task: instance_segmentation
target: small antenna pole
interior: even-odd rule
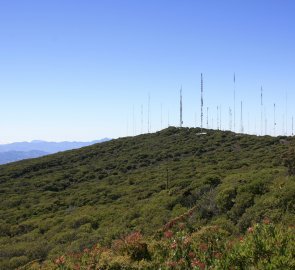
[[[143,106],[141,103],[141,135],[143,132]]]
[[[181,128],[183,123],[182,114],[182,87],[181,85],[180,92],[180,126]]]
[[[229,130],[232,131],[232,112],[230,106],[229,109]]]
[[[286,121],[285,130],[286,128],[285,135],[289,134],[288,133],[288,113],[287,100],[288,96],[287,95],[287,90],[286,93],[285,100],[286,98],[285,103],[285,107]]]
[[[234,82],[234,121],[233,125],[234,127],[233,131],[235,132],[236,126],[236,114],[235,110],[236,96],[236,85],[235,72],[234,75],[234,80],[233,78]]]
[[[249,111],[247,117],[248,115],[247,119],[248,117],[247,121],[248,123],[247,122],[248,126],[247,124],[248,131],[245,133],[250,134],[250,120]]]
[[[261,85],[261,97],[260,95],[261,101],[260,99],[261,103],[260,106],[261,104],[261,124],[260,122],[261,126],[261,130],[260,134],[262,137],[263,133],[263,89]]]
[[[276,136],[276,105],[274,102],[274,108],[273,106],[274,112],[274,121],[273,126],[274,124],[274,136]]]
[[[222,108],[220,104],[220,130],[222,130]]]
[[[217,119],[216,125],[217,123],[217,128],[215,129],[219,130],[219,108],[217,105],[217,118],[216,121]]]
[[[207,128],[208,130],[209,126],[208,120],[209,116],[208,117],[209,113],[209,108],[207,107],[206,121]]]
[[[243,124],[243,104],[241,100],[241,133],[245,132],[244,131]]]
[[[264,108],[265,124],[265,135],[267,135],[267,117],[266,108]]]
[[[126,125],[127,136],[128,138],[129,132],[129,118],[127,115],[127,127]]]
[[[141,123],[140,132],[142,135],[143,131],[143,106],[141,103]]]
[[[293,123],[293,115],[292,117],[292,137],[294,135],[293,130],[293,126],[294,128]]]
[[[203,76],[201,72],[201,130],[203,127]]]
[[[285,117],[284,113],[282,117],[283,120],[282,133],[283,136],[285,132]]]
[[[161,131],[162,129],[162,102],[161,104]]]
[[[135,115],[134,110],[134,106],[133,104],[132,111],[132,115],[133,129],[133,136],[135,136]]]
[[[150,133],[150,92],[148,95],[148,133]]]

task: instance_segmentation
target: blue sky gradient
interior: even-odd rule
[[[246,0],[191,0],[178,1],[172,0],[125,0],[88,0],[84,1],[72,0],[14,0],[8,1],[0,0],[0,114],[0,143],[38,139],[55,141],[72,140],[91,140],[104,137],[121,137],[147,131],[147,114],[148,92],[151,96],[151,124],[153,132],[161,128],[161,103],[162,107],[162,129],[168,125],[168,111],[170,125],[179,125],[179,88],[183,86],[183,114],[184,126],[200,126],[200,72],[204,74],[204,106],[209,108],[209,127],[217,128],[217,106],[221,106],[223,130],[229,128],[229,107],[233,108],[233,74],[236,73],[236,131],[240,131],[240,101],[243,100],[243,124],[246,132],[261,134],[260,111],[260,86],[264,89],[263,123],[267,117],[266,131],[273,136],[273,104],[276,103],[276,134],[291,133],[291,119],[294,114],[295,87],[295,2],[290,0]],[[141,124],[141,104],[143,108],[143,128]]]

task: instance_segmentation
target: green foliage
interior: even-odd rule
[[[275,138],[240,135],[229,132],[206,130],[207,134],[199,135],[200,129],[171,127],[160,132],[129,138],[122,138],[108,142],[44,157],[0,166],[0,269],[11,269],[33,260],[51,259],[65,252],[78,252],[93,245],[98,242],[105,246],[110,246],[114,240],[138,230],[148,237],[152,236],[156,230],[172,219],[183,214],[193,206],[197,209],[189,223],[190,230],[196,230],[202,227],[219,225],[232,233],[244,233],[253,222],[259,222],[268,216],[275,222],[283,221],[285,225],[295,223],[295,178],[291,175],[287,176],[288,167],[283,166],[282,157],[295,142],[293,137]],[[114,267],[131,256],[128,252],[114,257]],[[144,249],[136,256],[147,258]],[[150,261],[144,259],[144,268]]]
[[[55,269],[65,270],[66,269],[89,269],[112,270],[138,270],[142,269],[183,270],[198,270],[202,269],[223,270],[233,269],[242,270],[249,270],[253,269],[262,270],[267,269],[290,270],[295,268],[295,253],[294,242],[295,238],[294,227],[286,227],[279,225],[275,225],[266,220],[262,223],[249,227],[247,233],[243,236],[233,237],[226,231],[217,226],[205,226],[198,230],[191,232],[187,225],[191,215],[177,218],[177,222],[172,220],[162,233],[161,237],[157,239],[151,238],[145,238],[138,232],[133,233],[119,240],[115,240],[111,248],[103,247],[99,245],[95,245],[90,249],[86,249],[82,252],[73,254],[63,255],[52,261],[46,261],[42,263],[31,263],[25,269],[42,269],[46,270]]]
[[[288,174],[291,176],[294,176],[295,174],[295,150],[294,146],[292,147],[291,147],[285,152],[283,156],[283,160],[284,166],[286,166],[288,170]]]
[[[254,226],[248,228],[248,232],[244,238],[240,238],[239,244],[235,243],[231,250],[231,252],[228,257],[227,265],[229,268],[234,266],[240,269],[295,269],[295,249],[294,245],[295,237],[294,228],[290,227],[287,228],[270,224],[268,220],[264,220],[265,224],[257,224]]]

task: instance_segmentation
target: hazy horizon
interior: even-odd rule
[[[99,141],[106,139],[111,139],[113,138],[108,138],[104,137],[106,138],[100,138],[94,139],[87,141],[79,141],[75,140],[71,141],[48,141],[40,139],[35,139],[28,141],[17,141],[2,143],[0,143],[0,146],[3,145],[18,143],[43,143],[41,142],[50,143],[86,143],[90,142]]]
[[[90,0],[86,2],[73,0],[29,1],[14,0],[0,2],[0,87],[1,91],[0,122],[0,144],[23,141],[31,141],[37,138],[47,141],[91,141],[97,138],[114,138],[146,133],[148,129],[148,95],[150,95],[150,113],[151,133],[171,125],[179,126],[179,88],[183,88],[183,116],[184,126],[200,126],[200,73],[204,75],[204,127],[207,127],[207,106],[209,110],[208,128],[218,128],[221,107],[221,129],[230,129],[229,106],[234,114],[233,83],[234,72],[236,79],[236,132],[240,132],[241,124],[240,104],[243,100],[243,126],[246,133],[257,134],[283,135],[292,133],[292,120],[295,110],[292,104],[295,99],[295,72],[293,67],[295,60],[294,1],[255,0],[243,1],[190,1],[158,0],[140,1],[130,0],[124,1]],[[262,85],[263,91],[262,124],[261,122],[260,89]],[[274,130],[274,102],[276,106],[276,126]]]

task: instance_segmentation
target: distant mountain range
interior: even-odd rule
[[[0,145],[0,164],[4,164],[24,159],[40,157],[46,155],[68,150],[75,149],[111,140],[110,138],[104,138],[100,140],[96,140],[89,142],[70,142],[66,141],[62,142],[49,142],[40,140],[36,140],[29,142],[17,142],[8,144],[4,144]]]

